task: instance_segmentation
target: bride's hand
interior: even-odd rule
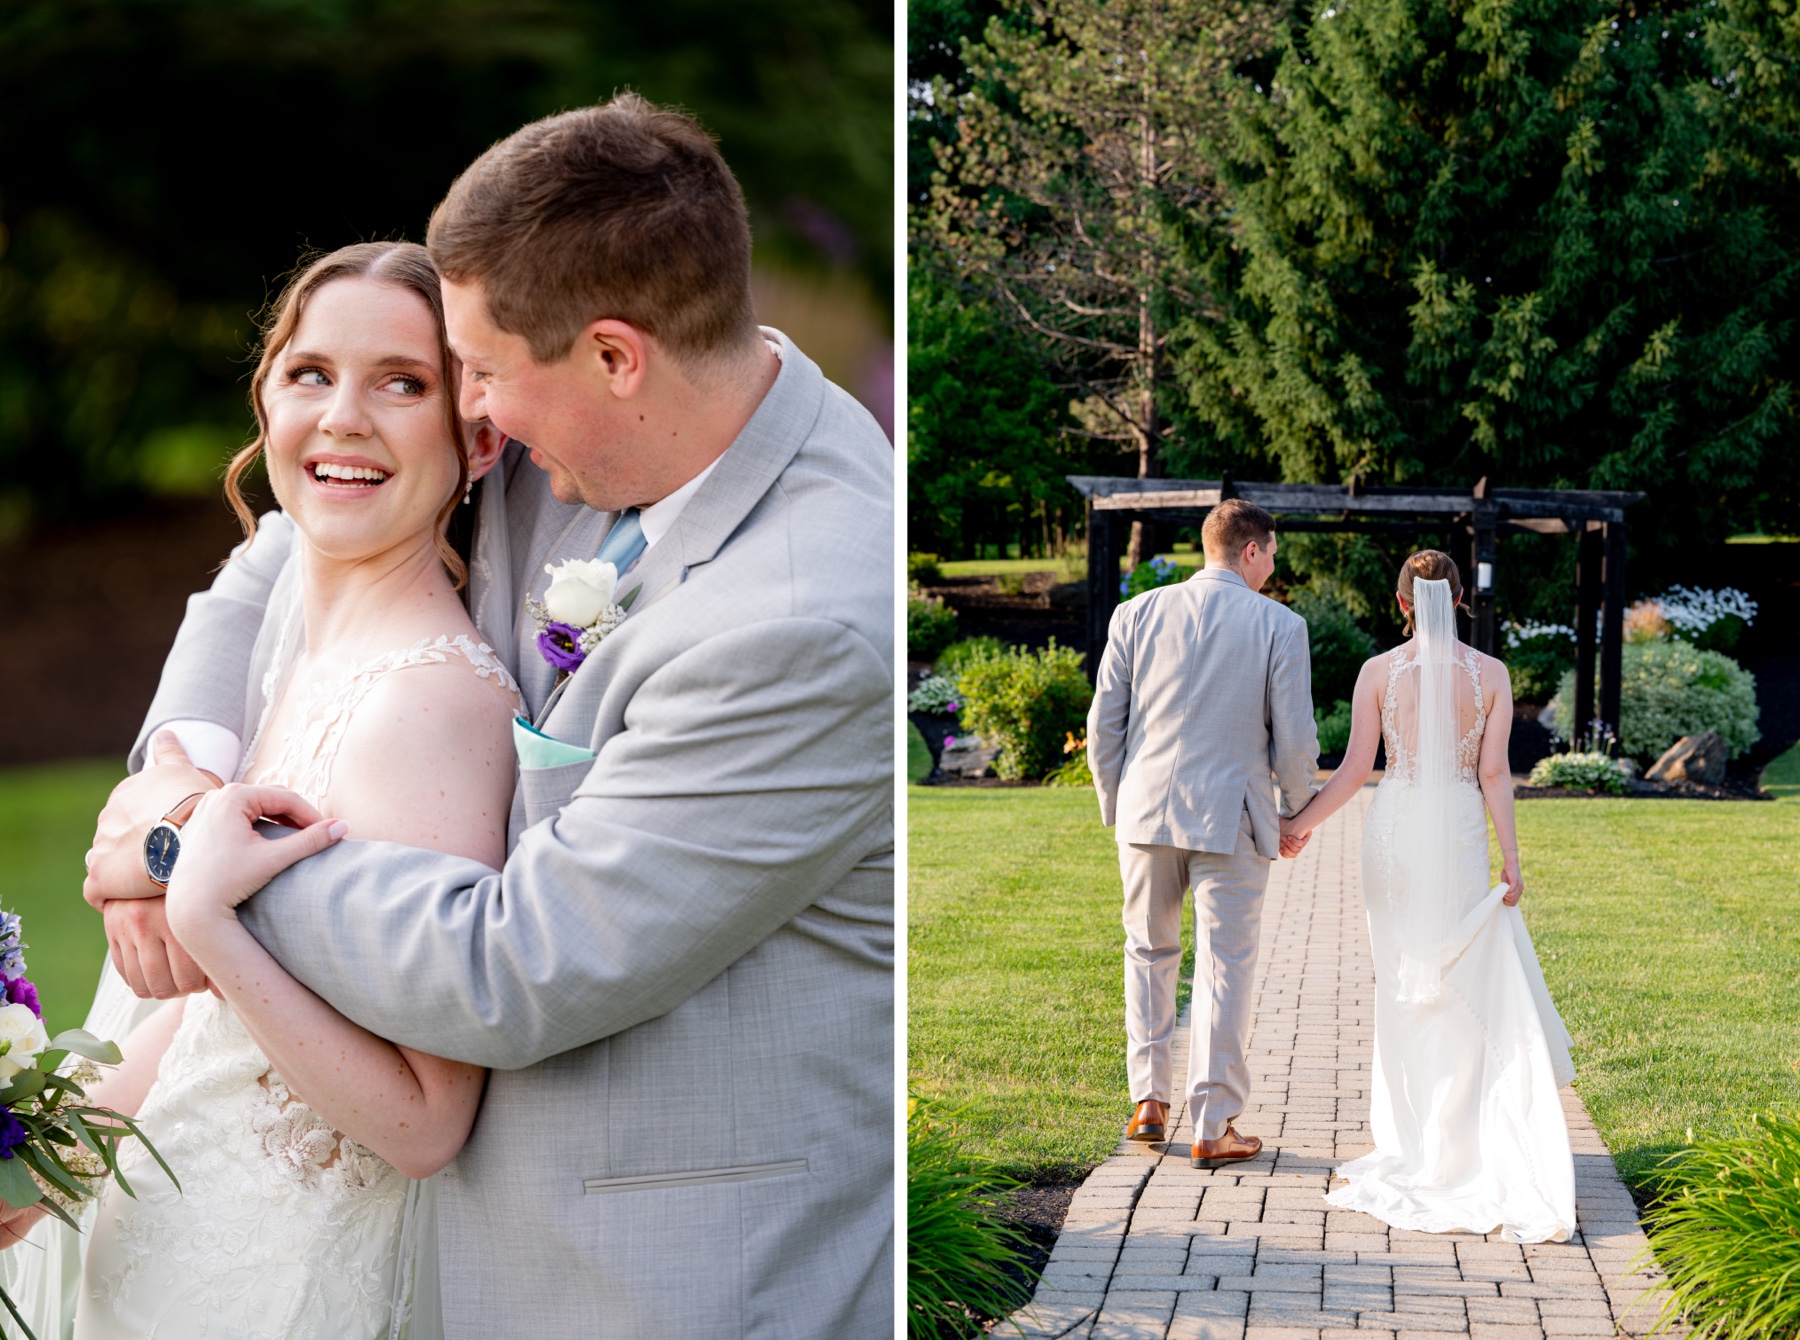
[[[1288,859],[1296,858],[1310,840],[1311,830],[1299,822],[1299,815],[1280,820],[1280,855]]]
[[[1524,886],[1517,853],[1506,856],[1503,862],[1502,881],[1508,885],[1508,892],[1502,896],[1503,905],[1512,906],[1517,905],[1522,895]]]
[[[203,798],[181,833],[181,849],[167,893],[168,923],[184,944],[210,922],[234,918],[237,906],[289,866],[328,847],[343,836],[348,827],[342,821],[328,821],[302,797],[282,788],[231,784]],[[279,818],[300,826],[297,832],[277,840],[266,839],[252,827],[256,819]]]

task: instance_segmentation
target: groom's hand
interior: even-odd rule
[[[176,940],[168,927],[164,897],[107,900],[102,908],[110,954],[115,968],[138,998],[170,999],[197,993],[210,987],[205,973]]]
[[[88,873],[83,886],[83,897],[98,911],[110,900],[160,898],[164,891],[149,878],[142,847],[151,827],[185,798],[197,792],[218,789],[221,779],[192,765],[173,732],[158,731],[150,743],[151,764],[116,786],[99,816],[93,845],[88,855]]]

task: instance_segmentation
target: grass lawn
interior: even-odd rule
[[[946,577],[994,576],[1056,570],[1067,581],[1085,580],[1086,560],[1078,556],[1067,561],[1054,558],[951,560],[938,563],[939,570]],[[1185,567],[1200,568],[1204,557],[1197,551],[1178,551],[1159,555]],[[1125,560],[1121,558],[1120,567],[1122,574],[1128,570]]]
[[[914,1093],[941,1099],[969,1147],[1027,1180],[1048,1181],[1092,1167],[1114,1148],[1127,1099],[1122,1036],[1122,980],[1119,872],[1109,831],[1101,828],[1092,790],[1053,788],[913,788],[909,791],[908,970],[909,1074]]]
[[[38,987],[50,1034],[83,1023],[107,951],[101,919],[82,901],[83,857],[93,837],[95,818],[113,786],[126,774],[123,759],[0,770],[0,908],[22,915],[28,975]]]
[[[1778,803],[1583,800],[1527,802],[1517,810],[1528,889],[1524,908],[1553,994],[1574,1038],[1579,1090],[1628,1181],[1640,1184],[1659,1158],[1682,1142],[1686,1129],[1717,1129],[1762,1106],[1800,1106],[1800,784],[1799,751],[1772,765],[1764,784],[1784,794]],[[1112,1150],[1125,1105],[1118,876],[1111,836],[1099,825],[1090,791],[914,788],[909,800],[909,1063],[912,1088],[962,1110],[959,1123],[971,1146],[1019,1175],[1040,1180],[1092,1165]]]

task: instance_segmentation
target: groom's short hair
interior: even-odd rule
[[[710,135],[693,119],[626,92],[607,102],[536,121],[495,144],[461,174],[433,213],[427,234],[430,254],[446,281],[482,283],[491,319],[501,330],[524,338],[538,363],[561,361],[585,326],[602,317],[626,321],[652,336],[679,358],[697,360],[747,343],[756,334],[750,287],[751,234],[743,194]]]
[[[1233,498],[1222,501],[1209,512],[1202,525],[1202,549],[1229,556],[1235,562],[1247,545],[1254,542],[1266,545],[1273,536],[1276,528],[1274,518],[1264,509],[1242,499]]]

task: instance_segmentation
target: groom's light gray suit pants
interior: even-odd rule
[[[1262,904],[1272,862],[1257,852],[1246,812],[1236,850],[1230,855],[1145,844],[1119,844],[1124,891],[1123,921],[1126,939],[1124,961],[1128,1073],[1133,1104],[1150,1099],[1172,1104],[1171,1047],[1177,1020],[1177,983],[1181,954],[1179,930],[1183,901],[1191,888],[1195,901],[1196,957],[1186,1095],[1196,1139],[1217,1139],[1242,1112],[1251,1086],[1247,1058],[1252,1018],[1252,982],[1258,953]]]

